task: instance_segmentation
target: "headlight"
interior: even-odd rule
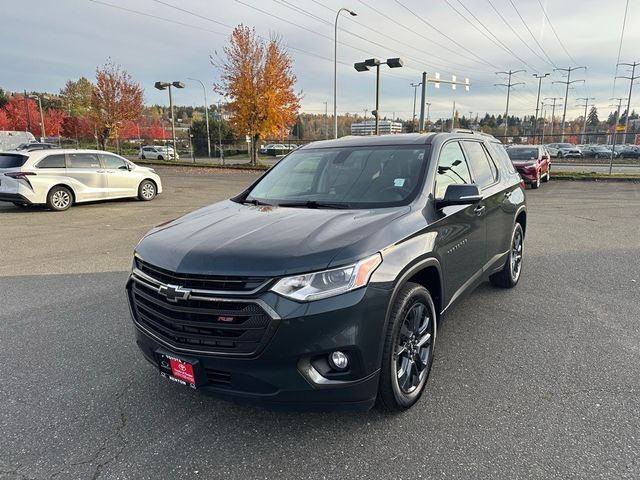
[[[277,282],[271,290],[285,297],[299,301],[311,301],[338,295],[367,285],[372,274],[382,262],[382,256],[378,253],[352,265],[335,269],[283,278]]]

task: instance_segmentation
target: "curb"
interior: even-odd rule
[[[227,164],[223,165],[217,164],[208,164],[187,162],[177,161],[179,162],[169,161],[163,161],[141,160],[140,159],[134,162],[135,163],[141,165],[157,166],[162,167],[184,167],[210,169],[227,169],[240,170],[261,171],[265,171],[272,167],[266,165],[253,166],[246,164]]]
[[[552,176],[552,180],[567,181],[603,182],[623,182],[640,183],[640,175],[633,175],[615,174],[611,175],[605,174],[575,174],[567,172],[555,172]]]

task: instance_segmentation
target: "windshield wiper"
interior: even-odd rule
[[[258,200],[259,199],[252,198],[254,199],[245,199],[240,203],[245,204],[249,204],[257,206],[273,206],[272,204]]]
[[[320,202],[313,200],[307,200],[309,201],[293,202],[286,202],[278,203],[278,206],[283,207],[300,207],[311,208],[344,209],[348,209],[352,207],[347,203],[329,202]]]

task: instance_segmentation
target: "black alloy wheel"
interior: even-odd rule
[[[419,400],[428,378],[433,360],[437,328],[435,307],[429,291],[419,284],[407,283],[398,294],[391,313],[385,343],[378,400],[379,406],[391,411],[401,411],[410,407]]]

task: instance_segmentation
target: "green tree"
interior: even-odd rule
[[[588,114],[587,119],[587,125],[591,127],[596,127],[599,125],[599,121],[597,109],[595,106],[592,106]]]
[[[86,77],[80,77],[77,81],[69,80],[66,83],[64,88],[60,91],[60,95],[62,98],[62,103],[65,110],[70,110],[71,116],[81,117],[89,114],[91,107],[91,102],[94,86]]]
[[[1,88],[0,89],[0,108],[3,108],[8,102],[8,96],[5,90]]]

